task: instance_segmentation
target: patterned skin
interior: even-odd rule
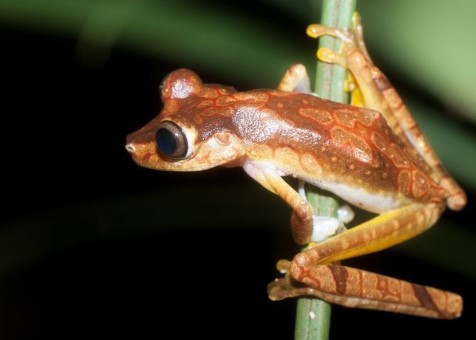
[[[331,265],[337,261],[377,251],[412,238],[432,226],[447,206],[455,211],[463,208],[466,201],[464,192],[447,173],[395,90],[383,74],[372,62],[365,48],[359,17],[354,16],[354,29],[346,31],[311,24],[307,32],[312,36],[332,35],[344,40],[344,49],[339,53],[320,49],[317,56],[326,62],[337,63],[347,68],[354,78],[354,91],[362,100],[354,106],[324,100],[310,94],[306,69],[301,65],[294,65],[289,68],[276,90],[269,89],[238,92],[232,88],[214,84],[204,84],[194,72],[184,69],[172,72],[165,80],[162,87],[163,109],[158,116],[142,128],[128,136],[126,148],[139,165],[157,170],[180,171],[199,171],[218,166],[234,167],[241,166],[254,179],[287,202],[293,210],[291,225],[294,238],[298,244],[308,244],[308,248],[297,255],[292,262],[280,262],[280,268],[288,275],[267,287],[272,300],[302,295],[311,295],[346,306],[376,309],[437,318],[455,318],[461,314],[462,300],[459,295],[348,267]],[[379,215],[353,228],[327,238],[343,228],[339,220],[332,221],[330,232],[322,233],[323,226],[306,200],[284,180],[282,176],[291,176],[334,193],[349,203]]]

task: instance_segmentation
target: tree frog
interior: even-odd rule
[[[365,46],[359,16],[355,15],[352,29],[342,30],[314,24],[309,26],[308,34],[314,38],[330,35],[342,40],[344,45],[340,52],[318,49],[318,58],[325,62],[336,63],[346,68],[352,76],[353,98],[360,98],[354,105],[342,104],[319,98],[311,93],[306,69],[301,65],[294,65],[289,68],[276,89],[263,89],[239,92],[233,88],[215,84],[204,84],[193,71],[180,69],[169,74],[162,84],[161,93],[164,106],[159,115],[139,130],[127,136],[127,150],[139,165],[152,169],[172,171],[199,171],[218,166],[233,167],[241,166],[251,177],[270,191],[278,195],[292,208],[291,229],[296,243],[308,246],[290,262],[281,262],[280,267],[287,275],[271,283],[267,289],[271,299],[276,300],[299,295],[312,295],[341,305],[390,311],[437,318],[455,318],[461,314],[462,298],[457,294],[335,264],[341,260],[378,251],[409,239],[431,227],[439,218],[446,206],[454,210],[462,209],[467,201],[464,192],[445,170],[400,97],[384,75],[372,62]],[[304,197],[284,180],[282,176],[290,176],[332,192],[351,204],[377,214],[373,219],[340,233],[340,222],[331,220],[329,224],[313,214],[313,210]],[[323,240],[323,234],[336,234]]]

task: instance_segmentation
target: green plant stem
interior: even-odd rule
[[[324,301],[313,298],[298,298],[296,318],[295,340],[313,340],[317,339],[321,340],[329,338],[331,312],[331,308],[330,304]],[[317,65],[316,80],[314,91],[321,97],[340,102],[348,102],[348,95],[344,90],[344,84],[346,77],[346,70],[339,66],[323,63],[318,61]],[[330,27],[348,28],[351,24],[352,13],[355,11],[356,4],[356,0],[324,0],[322,7],[322,16],[320,22],[324,25]],[[307,191],[307,198],[313,207],[315,214],[323,216],[336,216],[338,203],[334,198],[321,193],[317,188],[309,187]],[[325,36],[319,39],[319,47],[324,47],[338,51],[342,42],[330,36]]]

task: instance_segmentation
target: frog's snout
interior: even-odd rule
[[[134,132],[127,135],[126,138],[126,142],[125,149],[131,154],[137,154],[143,147],[149,143],[149,141],[150,137],[148,133],[144,133],[140,130]]]
[[[132,133],[131,133],[126,136],[126,143],[125,148],[128,152],[132,154],[136,152],[137,151],[136,142],[135,138],[137,134],[136,132]]]

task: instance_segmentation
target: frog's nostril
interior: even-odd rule
[[[132,143],[128,143],[127,145],[126,143],[125,149],[130,153],[135,153],[137,149],[136,148],[134,144]]]

